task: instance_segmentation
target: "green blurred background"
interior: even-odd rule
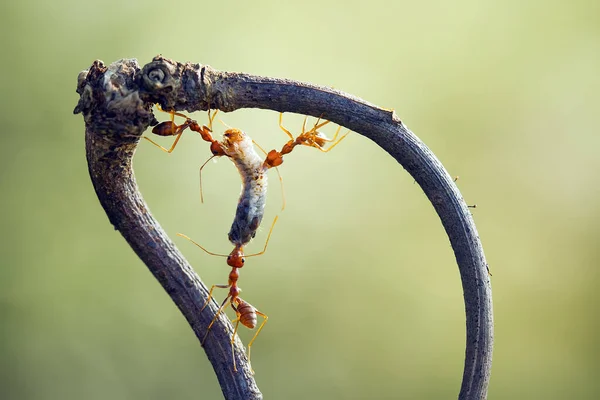
[[[490,399],[591,399],[600,397],[598,292],[599,185],[600,2],[591,1],[338,2],[327,0],[285,4],[275,1],[237,2],[136,2],[26,1],[1,4],[2,61],[1,158],[0,399],[109,399],[221,398],[217,381],[193,333],[165,293],[109,222],[94,195],[85,164],[83,118],[73,115],[77,74],[98,58],[108,62],[136,56],[142,66],[158,53],[177,60],[205,63],[219,69],[300,80],[334,87],[391,109],[432,149],[452,175],[460,175],[458,184],[468,203],[479,205],[473,212],[493,276],[496,335]],[[274,231],[267,254],[250,260],[240,278],[245,298],[271,317],[252,351],[257,381],[267,399],[455,398],[461,381],[465,341],[464,305],[456,262],[439,220],[419,187],[397,163],[369,140],[353,133],[328,155],[304,147],[290,155],[282,167],[288,204]],[[205,204],[199,204],[198,167],[209,155],[208,146],[196,135],[186,135],[171,156],[142,141],[135,157],[135,174],[152,212],[171,236],[182,231],[217,253],[232,249],[226,238],[239,192],[239,175],[226,159],[204,169]],[[266,149],[280,148],[287,138],[278,130],[276,112],[244,110],[220,116],[227,124],[244,129]],[[183,240],[174,239],[207,284],[225,283],[228,271],[221,259],[210,257]],[[259,250],[282,200],[274,173],[264,226],[249,251]],[[302,118],[286,114],[285,124],[297,132]],[[252,335],[244,328],[240,335],[246,344]]]

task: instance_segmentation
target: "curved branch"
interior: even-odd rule
[[[396,116],[393,111],[379,108],[360,99],[332,89],[293,81],[217,71],[207,66],[177,63],[157,56],[137,74],[131,87],[147,114],[152,103],[159,103],[166,109],[193,111],[212,109],[231,111],[240,108],[262,108],[285,112],[293,112],[325,118],[370,138],[396,159],[413,177],[422,188],[436,210],[448,235],[456,257],[462,280],[465,301],[467,332],[465,366],[459,399],[486,399],[491,368],[493,337],[493,322],[491,288],[484,253],[472,217],[456,186],[437,158]],[[167,290],[187,318],[197,335],[199,327],[205,329],[207,320],[214,314],[198,316],[189,313],[198,309],[181,301],[178,290],[190,287],[166,286],[161,279],[164,275],[162,264],[148,264],[156,261],[146,253],[155,253],[155,246],[163,246],[162,239],[168,251],[177,251],[160,229],[152,248],[137,248],[127,237],[125,229],[121,232]],[[206,297],[206,290],[196,277],[192,282],[196,283],[194,295]],[[187,277],[192,272],[182,258],[170,267],[182,267]],[[205,349],[214,366],[227,398],[223,379],[209,352],[213,351],[210,346]],[[84,111],[85,88],[80,84],[79,91],[83,96],[76,111]],[[117,131],[122,132],[133,128],[124,120]],[[119,104],[114,112],[122,112],[123,105]],[[88,137],[91,129],[86,116]],[[223,348],[223,343],[220,337],[218,342]],[[108,208],[103,203],[112,222]],[[122,213],[128,215],[126,208]]]

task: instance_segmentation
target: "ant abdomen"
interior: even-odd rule
[[[238,298],[238,302],[237,311],[239,314],[240,323],[250,329],[255,329],[257,322],[257,318],[256,309],[251,305],[242,299]]]
[[[315,136],[314,134],[313,141],[322,149],[329,140],[326,135],[320,132],[317,132]]]
[[[172,136],[177,132],[178,128],[178,126],[172,121],[164,121],[155,126],[152,130],[152,133],[161,136]]]

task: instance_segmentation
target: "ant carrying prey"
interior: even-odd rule
[[[229,240],[234,247],[229,255],[212,253],[185,235],[177,235],[190,241],[210,255],[227,257],[227,264],[232,268],[228,278],[228,284],[212,285],[209,295],[201,311],[205,308],[212,297],[215,288],[230,289],[228,293],[208,327],[202,343],[203,346],[213,325],[220,314],[229,304],[236,313],[235,326],[231,339],[232,351],[235,336],[239,323],[251,329],[256,328],[258,316],[264,317],[262,322],[248,346],[248,359],[250,360],[251,346],[269,318],[239,296],[241,290],[237,285],[239,270],[245,263],[245,258],[264,254],[278,216],[274,220],[262,252],[250,255],[244,255],[244,247],[254,238],[263,218],[266,203],[267,185],[267,170],[282,165],[284,155],[291,153],[298,145],[312,147],[327,153],[346,137],[349,132],[338,139],[341,126],[337,129],[333,138],[329,139],[318,130],[330,122],[318,120],[311,129],[306,130],[306,117],[304,120],[301,133],[296,137],[283,125],[281,113],[279,117],[279,126],[289,138],[280,151],[274,149],[268,152],[263,160],[255,150],[255,144],[262,150],[245,132],[235,128],[226,129],[220,142],[212,138],[212,126],[216,113],[212,113],[208,110],[208,125],[201,126],[195,121],[180,113],[170,111],[171,119],[154,126],[152,133],[162,136],[176,136],[175,140],[169,150],[146,138],[152,143],[167,153],[172,152],[186,129],[199,133],[204,141],[209,142],[212,155],[209,159],[224,156],[229,158],[237,168],[242,181],[242,188],[233,222],[228,235]],[[186,119],[181,125],[177,125],[174,121],[175,115]],[[234,371],[237,369],[234,357]],[[206,166],[206,161],[199,170]]]

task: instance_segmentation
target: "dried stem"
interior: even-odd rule
[[[140,71],[133,60],[121,60],[107,68],[97,61],[88,72],[80,75],[78,90],[82,97],[75,111],[84,113],[90,174],[99,198],[115,228],[119,230],[176,303],[200,339],[215,312],[215,305],[199,314],[199,310],[207,295],[206,288],[149,213],[137,189],[131,168],[131,158],[140,135],[153,120],[150,110],[153,103],[160,103],[164,109],[190,112],[211,109],[231,111],[241,108],[260,108],[322,117],[370,138],[385,150],[405,168],[422,188],[436,210],[448,235],[458,263],[464,292],[467,332],[465,365],[459,399],[485,399],[491,370],[493,337],[492,294],[484,253],[470,212],[453,180],[430,150],[399,120],[393,111],[379,108],[360,99],[333,89],[293,81],[217,71],[207,66],[196,64],[183,64],[157,57]],[[243,367],[243,373],[232,374],[227,321],[223,319],[205,349],[214,367],[226,398],[260,398],[260,393],[250,375],[240,349],[236,349],[237,363]],[[101,79],[108,74],[113,79]]]

